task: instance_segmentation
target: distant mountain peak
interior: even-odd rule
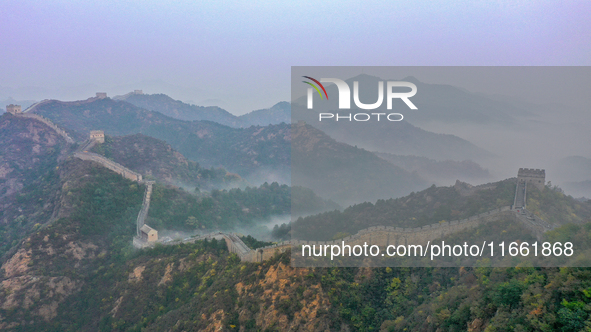
[[[424,82],[419,81],[416,77],[412,76],[408,76],[404,78],[403,77],[402,81],[410,82],[416,84],[421,84]]]
[[[114,97],[114,99],[121,100],[147,110],[158,112],[173,118],[188,121],[210,121],[227,126],[235,128],[245,128],[254,125],[258,125],[265,126],[284,122],[289,124],[291,117],[291,112],[290,103],[283,101],[278,103],[267,109],[256,110],[241,116],[237,116],[218,106],[201,106],[185,103],[179,100],[176,100],[165,94],[147,94],[130,92],[128,94]]]
[[[279,108],[282,107],[280,108],[290,107],[291,104],[289,102],[285,101],[280,101],[282,102],[279,102],[272,106],[271,109]]]

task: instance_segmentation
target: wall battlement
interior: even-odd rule
[[[540,190],[543,190],[545,185],[545,169],[536,169],[520,168],[518,171],[518,181],[522,181],[535,186]]]
[[[520,168],[518,172],[518,177],[529,176],[536,177],[540,177],[545,178],[545,170],[543,169],[534,169],[524,168]]]
[[[31,110],[35,107],[41,104],[46,102],[47,100],[42,101],[37,103],[33,105],[28,108],[23,112],[20,105],[15,105],[11,104],[6,107],[8,112],[16,116],[27,118],[34,119],[43,123],[48,126],[58,134],[64,138],[68,144],[73,144],[75,141],[67,134],[65,130],[62,129],[56,125],[50,120],[40,115],[31,113],[24,113]]]
[[[94,130],[90,131],[90,139],[95,141],[99,143],[103,143],[105,142],[105,138],[104,131],[100,130]]]
[[[151,198],[152,188],[154,181],[146,181],[146,191],[145,191],[141,210],[140,211],[136,222],[137,226],[137,235],[140,236],[140,231],[141,227],[145,225],[145,220],[148,214],[150,203]]]
[[[51,103],[54,103],[60,105],[78,106],[88,104],[94,102],[99,99],[104,99],[102,98],[95,97],[91,97],[85,100],[69,101],[63,101],[52,99],[45,99],[34,104],[30,106],[25,110],[24,109],[23,113],[30,113],[35,111],[37,107]]]
[[[131,170],[102,156],[95,153],[87,152],[75,152],[74,157],[84,160],[94,161],[111,170],[117,173],[130,180],[135,181],[142,182],[142,175]]]
[[[30,106],[22,112],[24,113],[29,112],[35,109],[37,106],[45,104],[51,101],[52,100],[46,99],[43,100],[38,102]]]
[[[48,119],[40,115],[29,113],[18,113],[17,116],[21,117],[34,119],[43,123],[48,126],[56,132],[56,133],[64,138],[68,144],[72,144],[75,142],[64,130],[60,128]]]
[[[456,182],[454,186],[453,186],[456,191],[462,196],[468,196],[472,195],[478,191],[485,190],[491,190],[496,188],[498,184],[494,183],[491,183],[483,184],[475,186],[468,184],[470,183],[463,182],[459,180],[456,180]]]

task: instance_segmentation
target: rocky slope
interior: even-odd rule
[[[63,139],[47,126],[35,120],[17,117],[5,113],[0,118],[0,258],[25,235],[35,230],[55,217],[54,213],[56,204],[58,185],[55,174],[59,171],[57,162],[68,155],[68,147]]]
[[[128,234],[133,230],[133,223],[115,225],[115,221],[125,215],[133,218],[133,213],[139,210],[143,193],[142,189],[119,176],[90,162],[73,159],[62,164],[56,174],[60,194],[54,207],[53,212],[57,220],[46,227],[42,227],[15,247],[17,251],[2,264],[0,301],[3,305],[0,311],[0,329],[28,325],[50,320],[57,315],[59,306],[67,297],[81,289],[85,283],[85,279],[98,267],[97,262],[112,253],[109,249],[121,228],[126,229]],[[96,193],[94,201],[82,201],[83,193],[89,191]],[[110,187],[113,191],[105,192],[101,187]]]

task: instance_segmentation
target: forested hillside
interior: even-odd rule
[[[368,202],[351,206],[341,211],[333,211],[298,219],[295,226],[302,238],[320,240],[331,240],[335,234],[340,233],[352,235],[362,229],[374,226],[387,226],[411,228],[466,218],[501,207],[513,205],[515,191],[516,179],[510,179],[487,185],[485,188],[467,194],[457,186],[447,187],[437,187],[433,185],[428,189],[395,199],[378,200],[374,203]],[[542,191],[532,186],[528,188],[527,205],[528,209],[547,221],[556,225],[587,222],[591,217],[591,202],[580,202],[569,196],[564,195],[560,189],[548,186]]]
[[[172,118],[189,121],[210,121],[233,127],[237,127],[238,120],[236,116],[216,106],[210,106],[206,107],[187,104],[163,94],[155,94],[151,95],[145,94],[129,94],[129,95],[113,98],[115,99],[122,100],[147,110],[156,111]]]
[[[236,186],[246,186],[245,182],[236,174],[228,173],[224,168],[203,168],[196,162],[187,159],[165,142],[142,134],[136,134],[127,136],[106,136],[104,143],[95,145],[91,150],[145,176],[149,179],[156,179],[167,184],[188,187],[192,189],[207,190]]]
[[[289,252],[262,263],[240,263],[238,257],[228,252],[224,242],[210,241],[135,251],[131,246],[135,217],[140,206],[144,188],[90,162],[71,160],[60,166],[60,219],[26,239],[2,266],[0,301],[0,325],[4,330],[33,331],[153,331],[172,330],[281,331],[290,329],[372,331],[436,330],[463,331],[505,330],[508,326],[515,330],[578,331],[588,325],[591,286],[588,269],[560,268],[291,268]],[[233,222],[244,223],[289,209],[287,187],[274,184],[245,190],[214,191],[209,198],[170,187],[156,186],[149,221],[167,227],[185,230],[216,227]],[[391,202],[403,214],[403,203],[432,214],[434,205],[455,188],[434,188]],[[487,208],[486,200],[497,197],[500,201],[515,183],[510,180],[497,184],[497,189],[479,190],[475,196],[459,196],[457,206],[474,212]],[[532,202],[544,202],[553,208],[540,210],[549,215],[564,213],[553,210],[565,206],[582,219],[588,205],[573,205],[571,199],[550,188],[532,195]],[[547,234],[549,240],[591,236],[589,224],[564,226]]]
[[[289,250],[259,263],[241,262],[238,255],[230,253],[225,242],[215,240],[134,250],[131,239],[136,233],[135,221],[144,195],[144,184],[128,180],[95,163],[70,156],[76,145],[67,145],[54,132],[34,120],[5,115],[0,118],[2,231],[0,281],[0,331],[273,331],[298,330],[391,331],[579,331],[591,328],[591,277],[589,268],[533,268],[524,263],[515,268],[490,268],[488,259],[479,260],[475,267],[430,268],[292,268]],[[458,181],[454,187],[432,187],[401,197],[374,200],[344,208],[326,197],[320,176],[310,183],[312,189],[271,183],[230,189],[214,189],[236,178],[222,169],[205,168],[185,158],[170,145],[149,136],[135,134],[123,137],[107,136],[105,143],[95,146],[94,151],[156,179],[146,222],[165,236],[180,237],[219,231],[264,227],[276,216],[287,216],[292,208],[309,215],[291,224],[277,225],[271,233],[276,239],[289,239],[292,225],[318,239],[340,238],[372,225],[414,227],[468,217],[513,203],[516,180],[511,179],[476,187]],[[337,193],[355,195],[376,187],[391,190],[375,194],[395,196],[398,189],[421,185],[418,179],[367,151],[335,141],[323,133],[305,126],[293,135],[306,148],[294,152],[301,160],[314,163],[317,177],[330,171],[364,169],[381,177],[366,177],[360,182],[345,182]],[[556,227],[543,235],[542,241],[572,241],[580,245],[568,262],[575,266],[590,266],[591,202],[576,200],[549,184],[541,190],[528,186],[527,209]],[[498,240],[534,241],[535,237],[519,224],[506,220],[479,226],[475,234]],[[287,143],[291,139],[288,127],[254,127],[253,136],[264,135],[264,141],[274,141],[277,128]],[[168,119],[157,114],[120,104],[123,114],[145,115],[147,128]],[[218,128],[243,144],[263,148],[265,144],[239,141],[249,131],[230,132],[218,125],[202,123],[208,136]],[[85,110],[69,119],[57,111],[55,117],[77,128],[90,128],[91,122],[84,124]],[[241,237],[253,250],[271,244],[251,236]],[[107,121],[112,101],[108,101],[96,112]],[[87,107],[82,103],[65,107],[65,115],[75,107]],[[450,234],[446,239],[463,238],[465,233]],[[180,188],[175,181],[192,184]],[[365,165],[360,159],[374,162]]]
[[[35,113],[45,116],[60,126],[76,131],[78,139],[85,139],[90,130],[103,129],[107,135],[118,136],[141,133],[165,141],[191,161],[195,161],[204,167],[221,167],[247,178],[263,172],[278,173],[285,183],[289,176],[290,150],[290,138],[289,125],[284,124],[261,127],[250,127],[245,129],[233,128],[209,121],[184,121],[171,118],[158,112],[148,111],[123,101],[118,101],[107,98],[95,100],[68,103],[56,101],[51,101],[36,108]]]
[[[65,141],[60,136],[43,124],[37,121],[16,117],[9,114],[0,115],[0,258],[13,247],[25,236],[31,232],[38,230],[40,226],[55,217],[54,209],[60,203],[56,192],[59,187],[58,175],[60,171],[58,165],[58,160],[65,157],[69,151]]]

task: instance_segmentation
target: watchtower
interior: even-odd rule
[[[17,105],[11,104],[6,106],[6,112],[13,114],[15,114],[22,113],[22,109],[20,105]]]
[[[144,224],[140,229],[140,236],[143,241],[150,242],[154,242],[158,240],[158,232],[149,226]]]
[[[92,130],[94,131],[90,131],[90,139],[95,141],[98,143],[104,143],[105,141],[104,131],[100,130]]]
[[[96,98],[101,99],[107,98],[107,93],[105,92],[96,92]]]
[[[139,95],[143,95],[143,91],[141,90],[134,90],[134,94]]]
[[[522,181],[528,184],[536,186],[539,190],[543,190],[545,185],[545,169],[536,169],[520,168],[518,172],[518,181]]]

